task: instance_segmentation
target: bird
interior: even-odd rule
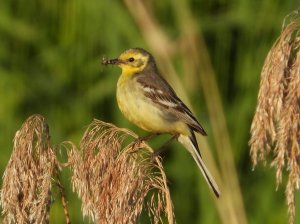
[[[142,48],[131,48],[121,53],[119,57],[114,59],[103,59],[102,63],[106,65],[116,65],[120,67],[122,71],[117,83],[116,97],[119,108],[125,117],[131,122],[150,133],[161,134],[170,134],[176,137],[178,142],[182,144],[192,156],[209,186],[218,198],[220,195],[220,191],[216,182],[203,161],[195,136],[195,132],[199,133],[205,136],[207,135],[205,131],[191,111],[176,94],[174,90],[161,74],[158,69],[154,58],[150,53]]]

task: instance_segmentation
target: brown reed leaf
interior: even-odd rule
[[[294,194],[296,189],[299,189],[300,179],[300,83],[300,54],[299,50],[300,44],[300,19],[299,10],[292,13],[292,18],[289,16],[285,19],[282,33],[271,49],[265,61],[261,76],[261,80],[257,106],[253,121],[251,127],[250,152],[254,168],[257,163],[257,158],[266,162],[265,156],[274,148],[274,158],[271,164],[276,170],[276,189],[282,181],[282,171],[285,166],[289,174],[288,181],[286,187],[286,198],[288,206],[289,220],[290,224],[294,223],[295,213],[295,209]]]
[[[12,154],[3,176],[3,184],[1,192],[1,205],[3,209],[4,219],[4,223],[49,223],[49,211],[51,200],[51,176],[56,164],[56,159],[54,151],[50,146],[50,138],[48,126],[44,118],[40,115],[33,115],[27,119],[19,130],[15,134],[13,150]]]
[[[137,137],[135,134],[126,129],[122,129],[115,126],[98,120],[94,120],[87,129],[81,141],[81,149],[80,151],[73,147],[68,151],[68,164],[73,172],[72,179],[73,190],[77,192],[82,201],[82,207],[83,215],[88,217],[97,223],[137,223],[145,203],[144,202],[145,198],[151,197],[147,204],[149,215],[154,223],[162,223],[162,215],[164,214],[170,223],[174,223],[173,216],[173,209],[167,184],[166,179],[160,159],[156,158],[154,163],[151,159],[152,149],[142,141],[141,144],[133,142],[123,148],[124,142]]]

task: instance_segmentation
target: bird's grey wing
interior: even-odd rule
[[[137,75],[137,80],[144,88],[144,95],[149,98],[155,103],[161,106],[173,116],[184,121],[191,129],[200,133],[203,135],[207,135],[205,131],[190,110],[178,97],[173,89],[166,81],[161,75],[153,74],[148,72],[146,73],[142,73]]]

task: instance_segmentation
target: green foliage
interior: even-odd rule
[[[119,1],[99,0],[85,1],[81,0],[67,1],[56,0],[50,1],[33,0],[29,1],[13,0],[5,0],[1,2],[0,13],[0,147],[1,151],[0,164],[1,177],[10,157],[14,133],[29,115],[37,113],[43,114],[48,120],[53,143],[57,144],[64,140],[70,140],[78,144],[85,128],[94,117],[121,126],[138,130],[123,118],[117,107],[115,99],[115,88],[120,69],[100,66],[102,56],[115,57],[125,49],[138,46],[147,48],[146,42],[123,2]],[[284,199],[283,187],[275,192],[274,170],[259,167],[252,173],[248,145],[250,125],[255,108],[261,68],[268,51],[278,36],[284,16],[298,7],[299,2],[295,0],[282,1],[276,0],[255,1],[239,0],[187,1],[181,0],[189,5],[206,42],[221,94],[230,137],[232,141],[242,194],[249,223],[287,223],[287,214]],[[166,154],[165,163],[175,209],[175,215],[178,223],[219,223],[218,214],[204,182],[192,160],[181,147],[174,143],[171,150]],[[155,17],[170,36],[177,40],[179,34],[178,25],[181,20],[180,10],[176,11],[175,1],[157,1],[150,1]],[[198,118],[210,134],[210,122],[203,102],[199,83],[194,83],[195,87],[189,91]],[[80,202],[72,191],[67,173],[63,180],[69,202],[71,221],[81,223]],[[51,223],[63,223],[64,219],[61,204],[55,200],[51,212]],[[175,63],[180,70],[180,57]],[[300,223],[299,215],[296,215],[296,223]],[[208,137],[212,146],[213,139]],[[157,145],[167,139],[163,138]]]

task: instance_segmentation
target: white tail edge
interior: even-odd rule
[[[202,173],[205,179],[209,186],[218,198],[221,194],[219,188],[217,184],[207,168],[204,163],[196,147],[193,143],[189,137],[190,136],[179,135],[178,140],[191,154]]]

